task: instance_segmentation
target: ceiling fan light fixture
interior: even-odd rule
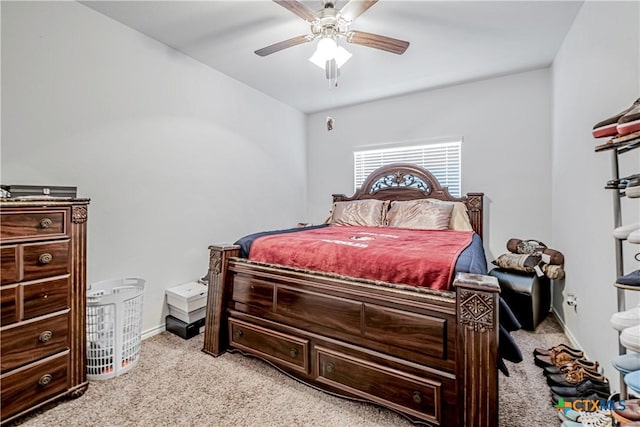
[[[326,65],[326,62],[335,59],[337,67],[339,68],[351,58],[352,54],[348,52],[344,47],[339,46],[335,40],[331,38],[323,38],[319,40],[316,50],[309,60],[320,68],[324,70]]]

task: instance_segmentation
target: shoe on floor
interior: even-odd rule
[[[613,231],[613,236],[618,239],[623,240],[627,239],[629,235],[633,232],[637,230],[640,230],[640,223],[632,223],[634,224],[629,224],[625,225],[615,228],[614,233]]]
[[[616,420],[617,420],[623,425],[627,424],[631,422],[640,421],[640,399],[628,399],[624,401],[625,409],[617,409],[611,412],[612,414]]]
[[[561,366],[570,362],[577,359],[581,358],[574,355],[563,350],[558,351],[554,350],[548,355],[543,355],[539,354],[534,357],[534,362],[536,366],[543,368],[550,366]]]
[[[543,373],[545,376],[549,375],[553,375],[563,373],[564,371],[573,369],[579,366],[586,368],[593,371],[599,371],[599,363],[596,361],[591,361],[584,359],[577,359],[560,366],[549,366],[544,368]]]
[[[579,367],[571,371],[556,375],[547,375],[547,384],[550,386],[571,387],[579,384],[583,381],[589,379],[593,381],[603,382],[607,382],[607,378],[600,374]]]
[[[623,329],[620,335],[620,343],[628,350],[636,352],[640,352],[640,323],[635,326],[630,327]]]
[[[610,320],[611,326],[618,331],[622,331],[627,328],[638,325],[640,324],[640,305],[626,311],[618,312],[613,314]]]
[[[623,135],[629,134],[636,131],[640,130],[640,99],[638,99],[627,112],[623,114],[620,118],[617,123],[616,129],[618,134]]]
[[[624,381],[627,386],[635,393],[640,395],[640,369],[639,371],[635,371],[628,374],[624,376]]]
[[[554,406],[557,406],[559,401],[561,400],[566,403],[567,402],[574,402],[579,400],[582,401],[586,400],[588,401],[597,400],[595,401],[605,400],[609,397],[609,393],[601,393],[591,392],[591,393],[579,395],[579,396],[568,397],[556,395],[557,394],[552,394],[552,402]]]
[[[581,412],[576,421],[565,421],[560,425],[563,427],[580,427],[584,426],[599,427],[613,427],[613,419],[611,416],[611,411],[605,410],[606,411]]]
[[[562,343],[548,349],[538,348],[534,348],[534,356],[538,355],[542,355],[549,356],[553,352],[558,352],[563,351],[572,355],[578,358],[584,356],[583,352],[578,349],[574,349],[566,344]]]
[[[563,421],[577,422],[578,417],[579,417],[584,414],[584,411],[579,411],[579,412],[572,409],[568,409],[562,410],[558,410],[558,416],[562,422]]]
[[[640,353],[629,353],[627,354],[619,355],[612,360],[612,366],[621,373],[625,375],[635,371],[640,371]]]
[[[616,283],[624,285],[633,286],[639,286],[640,288],[640,270],[636,270],[626,275],[619,277],[616,281]]]
[[[576,385],[571,387],[555,386],[551,386],[551,392],[556,395],[561,397],[568,398],[575,397],[581,395],[587,395],[595,393],[608,396],[610,393],[610,383],[607,381],[603,382],[587,379]]]
[[[633,105],[621,112],[613,116],[603,120],[599,122],[594,125],[592,133],[595,138],[600,138],[610,136],[615,136],[618,132],[617,126],[619,121],[624,115],[632,110],[635,103]],[[640,99],[637,101],[636,102],[640,101]]]

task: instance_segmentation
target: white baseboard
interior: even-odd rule
[[[144,340],[151,337],[159,334],[165,331],[165,325],[163,324],[155,327],[142,332],[141,339]]]
[[[555,318],[563,329],[563,331],[568,338],[571,343],[572,347],[580,349],[584,351],[584,350],[581,346],[578,341],[575,337],[567,327],[554,308],[552,308],[552,312]],[[586,352],[585,355],[586,357]]]

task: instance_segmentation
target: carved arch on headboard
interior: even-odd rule
[[[351,197],[341,194],[333,194],[333,202],[369,199],[404,201],[418,199],[433,198],[446,201],[464,202],[467,208],[471,225],[477,234],[482,238],[483,226],[483,193],[468,193],[464,196],[459,198],[450,194],[447,187],[441,186],[438,180],[427,170],[413,164],[396,163],[379,168],[371,173],[365,180],[360,188]]]

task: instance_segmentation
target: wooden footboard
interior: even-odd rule
[[[237,258],[240,247],[232,245],[210,246],[209,285],[203,352],[218,356],[227,351],[238,351],[261,358],[301,381],[335,394],[378,404],[400,413],[416,423],[437,426],[498,426],[497,396],[498,308],[499,287],[494,277],[459,273],[455,280],[455,292],[439,292],[412,289],[360,280],[352,280],[328,274],[317,274],[255,263]]]

